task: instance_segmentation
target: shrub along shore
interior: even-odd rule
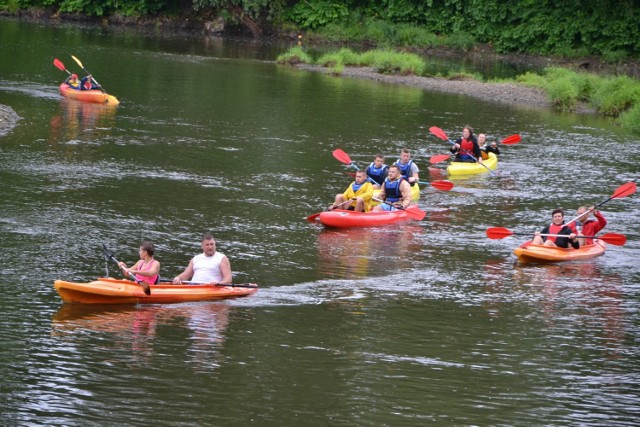
[[[480,76],[462,73],[453,73],[449,75],[428,75],[424,58],[416,54],[384,49],[357,53],[345,47],[313,59],[301,46],[291,48],[277,58],[277,63],[293,65],[316,71],[321,70],[331,74],[372,79],[442,91],[464,94],[494,101],[549,107],[558,111],[575,112],[593,112],[612,118],[616,124],[640,133],[640,81],[627,76],[604,76],[586,72],[576,71],[561,67],[548,67],[540,74],[528,72],[513,79],[507,79],[484,81]]]

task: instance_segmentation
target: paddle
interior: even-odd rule
[[[600,203],[594,206],[593,211],[595,211],[599,207],[603,205],[613,199],[617,198],[621,198],[629,196],[635,193],[637,188],[635,182],[628,182],[618,187],[614,192],[611,197]],[[570,220],[570,221],[564,224],[567,225],[579,219],[584,213]]]
[[[586,236],[578,235],[577,238],[589,238],[598,239],[610,244],[619,246],[623,246],[626,241],[626,236],[622,234],[612,233],[607,233],[600,236]],[[504,227],[493,227],[486,230],[487,237],[494,239],[500,239],[514,235],[532,236],[532,233],[516,233]],[[560,237],[567,237],[567,235],[551,234],[540,234],[541,236]]]
[[[519,134],[515,134],[507,137],[500,141],[502,145],[503,144],[508,145],[512,145],[516,144],[520,142],[522,138],[521,137]]]
[[[182,284],[194,285],[211,286],[230,287],[253,288],[257,288],[258,286],[254,284],[247,283],[237,284],[220,284],[210,285],[209,283],[205,283],[189,281],[181,281]],[[161,278],[159,282],[162,283],[172,283],[172,280],[167,278]]]
[[[410,217],[416,220],[420,221],[426,216],[426,212],[422,211],[416,206],[411,206],[408,208],[398,207],[392,204],[381,199],[374,198],[372,199],[376,201],[387,205],[392,206],[399,210],[402,210],[408,213]]]
[[[429,127],[430,132],[439,138],[444,140],[448,142],[452,145],[456,144],[451,140],[450,140],[444,131],[436,126]],[[477,163],[481,165],[487,169],[493,176],[496,176],[495,172],[487,166],[480,162],[478,160],[473,154],[466,150],[460,148],[460,151],[462,151],[470,157]]]
[[[66,73],[70,75],[72,74],[72,73],[66,69],[65,65],[58,59],[56,58],[54,58],[53,65],[62,71],[68,72]]]
[[[419,184],[428,185],[430,185],[439,190],[448,191],[450,191],[454,186],[453,182],[446,180],[437,180],[435,181],[428,182],[424,181],[418,181]]]
[[[451,158],[451,154],[441,154],[437,155],[431,156],[430,160],[430,164],[436,164],[450,159]]]
[[[150,289],[149,284],[143,281],[139,281],[135,276],[133,273],[129,272],[129,275],[132,279],[134,281],[142,287],[145,294],[150,295],[151,293]],[[109,251],[104,243],[102,243],[103,249],[105,256],[106,257],[107,257],[113,261],[119,266],[119,262],[110,251]]]
[[[91,79],[99,88],[103,93],[106,93],[104,89],[102,87],[95,79],[89,71],[85,69],[83,65],[79,59],[73,55],[71,55],[71,56],[78,65],[88,74]]]
[[[332,153],[333,156],[340,162],[353,167],[357,170],[359,170],[359,169],[353,162],[348,154],[341,149],[335,149]]]

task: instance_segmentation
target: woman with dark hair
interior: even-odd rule
[[[473,133],[473,129],[469,126],[465,126],[463,129],[461,138],[457,139],[450,149],[451,153],[455,154],[455,158],[454,161],[467,162],[482,162],[481,151],[477,140]]]

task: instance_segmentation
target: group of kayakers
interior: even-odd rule
[[[202,236],[201,245],[203,252],[193,257],[183,272],[173,278],[171,282],[175,285],[180,285],[184,283],[193,284],[228,285],[232,284],[232,273],[229,259],[223,254],[216,251],[216,240],[212,234],[207,233]],[[160,264],[154,257],[155,249],[153,243],[146,241],[139,246],[139,260],[132,267],[128,267],[124,262],[119,262],[118,265],[126,277],[135,277],[136,281],[150,285],[158,284],[160,280]]]
[[[385,158],[383,154],[376,154],[370,165],[361,173],[356,172],[355,181],[350,184],[344,192],[336,195],[334,201],[328,210],[341,209],[352,210],[358,212],[381,211],[390,211],[407,208],[412,202],[411,186],[418,185],[419,181],[419,167],[411,158],[411,151],[407,148],[402,148],[398,160],[390,166],[385,164]],[[453,161],[466,162],[482,162],[491,152],[499,156],[500,152],[496,142],[487,143],[486,134],[480,134],[477,140],[470,126],[464,126],[461,137],[454,142],[450,149],[451,153],[455,154]],[[375,198],[382,202],[378,206],[373,206],[374,196],[374,191],[379,191]],[[391,172],[395,166],[397,172]]]
[[[73,73],[68,76],[65,82],[70,88],[77,90],[101,90],[101,88],[93,79],[91,75],[88,75],[79,80],[77,74]]]
[[[358,212],[381,211],[391,211],[399,209],[406,209],[412,202],[411,186],[418,185],[419,179],[419,168],[411,158],[411,151],[407,148],[403,148],[396,162],[389,166],[384,163],[384,155],[376,154],[372,163],[364,170],[358,170],[355,175],[355,181],[350,184],[344,192],[336,195],[334,201],[328,210],[341,209],[352,210]],[[376,206],[371,206],[374,199],[374,191],[376,191],[378,200],[380,204]]]

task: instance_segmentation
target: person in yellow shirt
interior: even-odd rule
[[[347,189],[342,193],[336,195],[333,205],[328,208],[331,210],[339,208],[351,210],[358,212],[369,212],[371,208],[371,203],[373,195],[373,185],[367,180],[367,176],[365,170],[357,170],[355,177],[355,181],[349,185]]]

